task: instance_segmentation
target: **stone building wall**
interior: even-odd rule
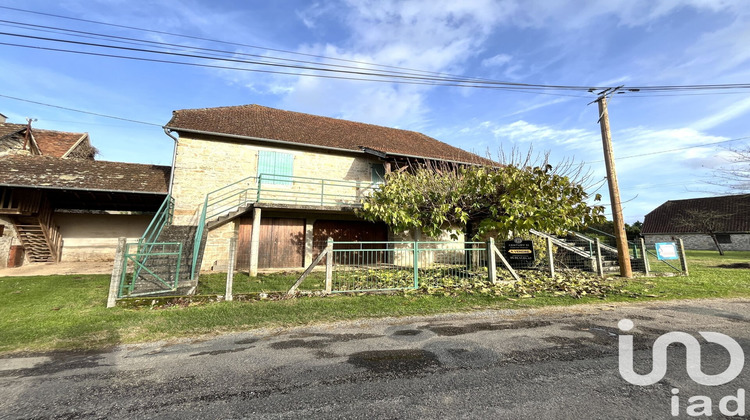
[[[675,237],[683,240],[684,245],[686,250],[717,250],[712,238],[708,235],[702,234],[677,234],[673,235],[663,234],[645,234],[644,239],[647,245],[651,247],[656,243],[661,242],[673,242]],[[735,234],[730,234],[730,239],[731,243],[724,243],[720,244],[725,251],[750,251],[750,234],[740,233]]]
[[[203,202],[207,193],[247,177],[257,176],[258,160],[258,152],[262,150],[289,153],[294,156],[292,176],[352,181],[361,181],[365,188],[371,181],[371,166],[376,160],[343,153],[321,151],[315,152],[297,149],[274,148],[239,142],[193,137],[180,137],[178,145],[174,171],[174,180],[172,194],[175,199],[175,224],[188,224],[193,221],[196,211]],[[326,194],[336,194],[336,186],[326,188]],[[283,191],[285,186],[276,185],[273,189]],[[289,188],[306,188],[304,183]]]
[[[3,231],[3,236],[0,236],[0,268],[4,268],[8,266],[11,245],[19,245],[20,241],[16,237],[16,232],[12,223],[9,218],[0,216],[0,225],[4,226]]]

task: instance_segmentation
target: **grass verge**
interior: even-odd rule
[[[0,277],[0,353],[17,352],[32,352],[61,349],[96,349],[121,344],[244,330],[258,327],[299,325],[317,322],[391,316],[422,315],[483,309],[524,308],[557,305],[571,305],[596,302],[626,302],[660,299],[719,298],[750,297],[750,252],[729,252],[722,258],[716,252],[694,251],[688,253],[690,277],[655,277],[626,280],[612,279],[615,291],[604,297],[586,297],[557,296],[551,293],[538,293],[525,299],[469,293],[447,296],[438,294],[402,293],[391,295],[341,295],[322,298],[311,297],[274,301],[192,303],[165,309],[120,307],[105,309],[109,276],[97,275],[18,277]],[[235,292],[262,290],[286,290],[285,280],[278,276],[257,280],[245,279],[235,283]],[[222,278],[218,276],[206,282],[207,291],[223,293]],[[320,278],[310,278],[310,289],[319,287]]]

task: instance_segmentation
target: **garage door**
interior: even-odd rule
[[[259,241],[258,268],[296,268],[303,267],[304,261],[305,219],[289,218],[261,218]],[[240,222],[237,265],[238,269],[249,269],[250,261],[250,241],[252,230],[252,217],[242,217]]]
[[[360,221],[317,220],[314,224],[313,234],[314,242],[314,255],[317,256],[325,247],[327,242],[327,238],[332,237],[334,241],[353,242],[372,241],[383,242],[388,240],[388,229],[386,225],[382,223],[375,223]],[[369,259],[385,262],[388,257],[388,253],[376,253],[370,252],[352,253],[349,252],[338,255],[344,259],[337,259],[336,263],[345,263],[347,261],[353,264]],[[374,245],[366,245],[362,246],[354,244],[337,246],[336,249],[353,249],[382,248],[382,244]]]

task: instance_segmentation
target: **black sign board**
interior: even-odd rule
[[[520,238],[516,238],[513,240],[504,242],[504,253],[510,264],[515,267],[527,267],[533,264],[535,259],[535,255],[532,241],[528,240],[523,240]]]

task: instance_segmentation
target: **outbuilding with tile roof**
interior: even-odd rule
[[[700,220],[711,220],[711,228],[715,234],[716,238],[723,250],[750,250],[750,194],[742,194],[667,201],[646,215],[643,223],[642,234],[647,243],[668,242],[678,237],[683,239],[686,249],[703,250],[715,250],[716,246],[713,240],[706,232],[706,227],[701,225]]]
[[[13,266],[36,262],[113,260],[118,237],[138,238],[148,225],[155,212],[167,196],[171,167],[93,160],[97,150],[91,145],[88,133],[72,133],[50,130],[29,129],[29,124],[14,124],[5,122],[3,117],[0,123],[0,222],[0,267]]]

